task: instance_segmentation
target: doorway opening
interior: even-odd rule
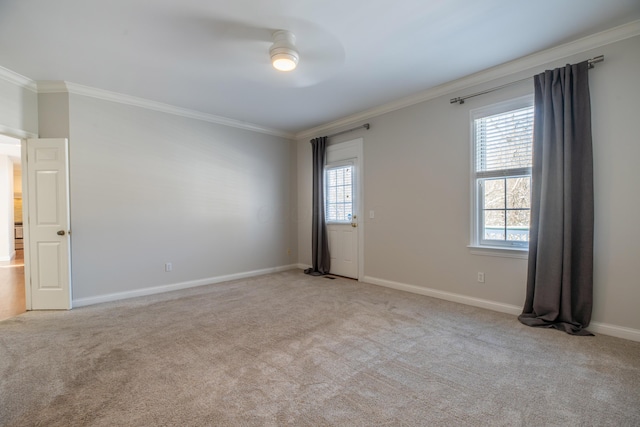
[[[24,263],[24,258],[22,186],[22,169],[21,140],[0,134],[0,321],[26,312],[26,293]]]

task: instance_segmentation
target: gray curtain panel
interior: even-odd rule
[[[305,273],[313,275],[321,275],[328,274],[330,270],[330,260],[327,230],[325,218],[324,201],[324,171],[326,152],[326,148],[328,137],[319,137],[310,141],[312,145],[313,155],[313,168],[312,217],[312,268],[306,269]]]
[[[593,335],[584,329],[590,324],[592,307],[594,208],[593,189],[593,166],[590,101],[588,77],[588,61],[548,71],[534,77],[535,91],[535,111],[533,155],[531,224],[526,302],[519,319],[524,325],[555,328],[576,335]]]

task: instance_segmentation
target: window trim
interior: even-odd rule
[[[534,102],[533,93],[501,102],[470,110],[469,133],[470,149],[471,153],[470,160],[470,197],[470,242],[469,247],[472,254],[524,258],[528,257],[528,244],[509,243],[501,244],[495,241],[482,239],[480,235],[482,217],[483,213],[480,204],[482,196],[478,179],[487,179],[493,177],[503,177],[520,176],[526,174],[531,174],[531,168],[521,168],[506,170],[501,174],[476,173],[477,151],[475,137],[475,120],[484,117],[533,106]]]

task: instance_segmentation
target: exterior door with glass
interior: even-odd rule
[[[325,216],[327,225],[329,249],[331,260],[330,272],[333,274],[356,279],[358,278],[358,229],[357,200],[356,193],[358,189],[356,176],[357,158],[348,161],[344,161],[327,164],[325,168]]]

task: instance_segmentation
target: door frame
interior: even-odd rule
[[[29,182],[28,178],[29,174],[29,163],[27,160],[27,139],[37,139],[38,135],[33,133],[15,129],[10,129],[0,125],[0,133],[21,140],[21,165],[23,206],[22,204],[23,242],[24,268],[25,306],[26,311],[32,310],[31,278],[32,274],[30,258],[30,238],[29,215],[30,210],[29,199]],[[71,253],[69,253],[69,264],[71,261]],[[69,286],[72,285],[70,280]]]
[[[22,218],[23,228],[24,284],[25,290],[25,310],[32,310],[31,295],[31,289],[29,285],[31,280],[31,265],[29,259],[29,252],[30,248],[29,241],[29,234],[28,219],[29,209],[27,180],[28,174],[28,166],[26,160],[27,156],[27,139],[34,138],[38,138],[38,135],[33,133],[0,125],[0,133],[20,140],[21,152],[21,166],[23,207],[22,205],[23,214]]]
[[[28,175],[27,148],[27,140],[33,138],[37,138],[37,136],[29,136],[21,139],[21,168],[22,180],[23,210],[22,214],[23,232],[23,247],[25,291],[25,296],[26,310],[28,311],[32,310],[31,279],[30,245],[29,214],[29,196]]]
[[[364,162],[363,143],[364,139],[362,137],[355,139],[327,146],[325,162],[325,166],[347,160],[355,160],[356,178],[357,182],[356,189],[357,194],[356,203],[357,211],[353,215],[357,215],[358,233],[358,281],[363,281],[365,276],[364,271],[364,245],[365,223],[363,214],[364,210]]]

